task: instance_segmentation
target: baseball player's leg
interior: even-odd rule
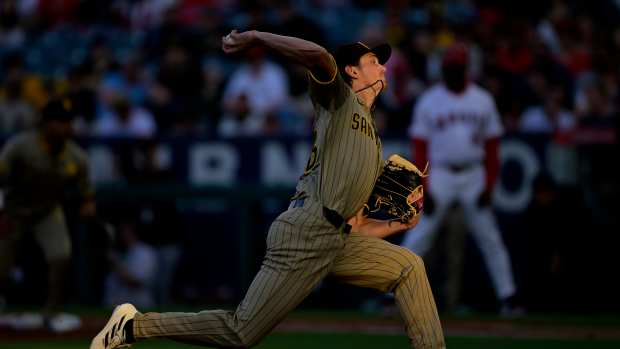
[[[466,230],[463,223],[463,209],[458,205],[451,209],[446,219],[446,229],[447,233],[444,240],[444,251],[448,251],[446,258],[445,272],[446,272],[443,296],[445,297],[445,305],[447,310],[455,310],[459,304],[463,278],[464,268],[464,257]]]
[[[335,261],[331,274],[342,281],[356,286],[372,288],[385,292],[394,292],[396,301],[406,325],[406,330],[413,348],[444,348],[445,344],[442,329],[433,296],[422,259],[407,249],[392,244],[384,240],[352,233],[347,238],[344,249]]]
[[[428,214],[424,213],[417,226],[413,229],[411,229],[406,232],[401,245],[409,249],[420,256],[425,256],[432,246],[436,238],[440,224],[443,220],[444,217],[447,212],[447,206],[443,206],[437,209],[433,214]]]
[[[261,269],[250,286],[244,299],[235,311],[213,310],[196,313],[154,313],[136,314],[133,327],[135,339],[161,337],[192,344],[222,347],[249,347],[257,343],[267,334],[294,308],[305,298],[328,272],[330,265],[342,246],[342,237],[333,227],[323,232],[307,232],[303,227],[276,220],[271,227],[267,242],[268,250]]]
[[[455,195],[456,191],[452,186],[453,181],[449,179],[451,175],[440,169],[434,169],[433,175],[428,189],[428,193],[432,198],[433,202],[433,206],[432,210],[425,211],[420,221],[416,227],[407,231],[401,245],[409,249],[420,256],[425,256],[428,251],[432,246],[439,228],[449,210],[451,204]]]
[[[469,205],[465,209],[465,215],[467,224],[480,250],[488,270],[498,299],[505,299],[513,295],[516,290],[509,255],[493,215],[491,208],[476,209]]]
[[[65,283],[71,255],[71,242],[65,220],[63,211],[60,207],[56,207],[53,211],[33,226],[34,236],[41,247],[48,265],[48,295],[45,308],[45,315],[49,315],[58,309],[63,300]]]
[[[471,232],[479,248],[488,270],[498,299],[502,300],[511,296],[515,293],[515,285],[509,255],[499,230],[491,207],[487,206],[480,207],[478,203],[478,199],[483,190],[484,182],[484,169],[480,168],[468,174],[466,190],[463,191],[461,199],[464,215],[466,225]]]

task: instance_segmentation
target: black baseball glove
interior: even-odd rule
[[[376,182],[366,207],[369,213],[373,212],[382,211],[392,218],[406,224],[414,217],[421,213],[423,208],[423,191],[422,178],[427,177],[426,170],[420,171],[415,165],[398,155],[394,154],[389,157],[385,164],[381,173]]]

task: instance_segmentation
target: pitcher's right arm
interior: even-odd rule
[[[333,63],[333,59],[327,50],[316,43],[295,37],[285,36],[253,30],[242,32],[238,32],[234,30],[222,38],[222,48],[225,53],[230,54],[244,51],[249,48],[256,45],[260,45],[270,49],[294,63],[299,64],[305,67],[317,78],[321,80],[328,81],[334,77],[337,71],[337,66]]]

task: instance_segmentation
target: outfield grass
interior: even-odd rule
[[[256,349],[315,349],[320,348],[331,349],[381,349],[385,348],[404,349],[409,348],[406,337],[398,335],[333,334],[316,333],[277,333],[269,336]],[[591,340],[527,339],[494,338],[476,337],[447,337],[447,348],[468,349],[538,349],[605,349],[620,348],[620,340]],[[87,349],[89,342],[84,340],[63,341],[62,340],[49,341],[5,343],[0,345],[4,349]],[[181,344],[166,340],[151,340],[138,343],[131,349],[184,349],[195,348],[195,346]]]

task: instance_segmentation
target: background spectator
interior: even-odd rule
[[[548,95],[544,100],[544,105],[538,105],[527,108],[521,117],[520,124],[520,130],[525,133],[544,134],[564,133],[573,129],[576,125],[576,121],[574,115],[564,107],[564,101],[562,87],[555,86],[549,88]]]
[[[104,112],[102,114],[95,123],[93,133],[100,136],[125,137],[129,137],[144,138],[153,136],[156,133],[157,129],[153,116],[146,110],[140,107],[134,106],[124,97],[118,97],[113,103],[110,111]]]
[[[31,105],[26,101],[24,99],[22,95],[22,81],[20,77],[15,76],[7,80],[4,87],[4,95],[2,99],[0,99],[0,132],[4,134],[9,134],[25,130],[34,127],[36,121],[35,111]]]
[[[152,288],[156,277],[157,259],[154,251],[151,247],[140,240],[135,229],[135,225],[130,223],[124,222],[119,225],[117,238],[119,246],[117,250],[112,250],[109,254],[110,272],[106,280],[105,288],[104,303],[109,306],[114,306],[124,302],[129,302],[146,307],[152,307],[155,303]]]
[[[248,56],[248,62],[240,66],[232,75],[225,89],[222,101],[225,113],[218,129],[220,134],[225,136],[250,135],[259,135],[265,133],[269,128],[278,133],[283,126],[280,118],[282,110],[289,97],[288,92],[288,81],[285,71],[278,65],[266,59],[264,48],[252,48]],[[274,127],[269,123],[275,123]]]

